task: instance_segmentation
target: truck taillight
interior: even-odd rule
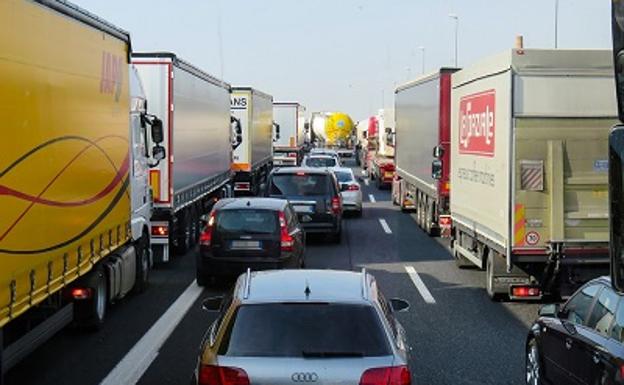
[[[295,158],[297,157],[297,153],[295,152],[291,152],[287,154],[287,157],[291,158]]]
[[[334,196],[331,201],[331,209],[333,213],[337,215],[341,213],[341,200],[340,196]]]
[[[250,188],[251,186],[249,182],[235,182],[234,186],[234,190],[237,191],[250,191]]]
[[[541,292],[540,288],[536,287],[528,286],[513,286],[511,292],[512,297],[520,298],[537,297],[541,297]]]
[[[294,238],[289,234],[285,217],[284,213],[280,211],[279,213],[280,231],[281,236],[280,245],[282,251],[291,252],[293,251],[294,243]]]
[[[90,288],[75,287],[71,289],[70,294],[71,298],[75,300],[83,300],[91,298],[93,294],[93,292],[91,288]]]
[[[215,212],[213,211],[210,215],[208,222],[205,227],[200,236],[199,240],[200,246],[211,246],[211,242],[214,228],[215,220]]]
[[[152,225],[151,229],[151,233],[153,237],[167,237],[169,233],[169,229],[167,225]]]
[[[362,385],[411,385],[411,374],[409,368],[404,365],[403,366],[385,367],[374,368],[366,370],[362,375],[359,384]]]
[[[210,365],[201,365],[199,369],[198,378],[198,385],[249,385],[250,381],[246,372],[241,368]]]
[[[441,189],[443,192],[447,192],[450,191],[450,182],[446,181],[441,183]]]
[[[450,227],[452,224],[452,220],[450,216],[448,215],[440,215],[438,220],[439,226],[444,227]]]

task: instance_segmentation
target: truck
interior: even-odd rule
[[[616,120],[611,53],[605,50],[512,49],[452,74],[451,109],[451,240],[453,256],[459,266],[473,265],[486,270],[486,292],[493,299],[535,299],[547,295],[565,297],[585,281],[609,272],[609,218],[607,194],[608,182],[607,140],[609,129]]]
[[[250,87],[233,87],[231,95],[231,114],[240,124],[240,140],[235,145],[231,167],[233,173],[233,192],[235,196],[257,195],[261,184],[266,183],[266,178],[272,167],[273,161],[273,100],[272,96]]]
[[[440,69],[398,87],[395,92],[396,130],[395,164],[396,176],[392,186],[392,202],[399,205],[402,211],[415,211],[418,225],[430,235],[439,234],[446,237],[450,236],[450,182],[449,178],[450,164],[450,131],[451,75],[457,70],[453,68],[440,68]]]
[[[273,150],[273,164],[276,166],[296,166],[300,165],[303,158],[306,134],[305,128],[306,120],[305,114],[307,108],[298,102],[286,102],[282,101],[273,103],[273,116],[275,123]]]
[[[337,148],[346,148],[347,144],[353,133],[354,127],[354,123],[349,115],[341,112],[319,112],[313,114],[311,125],[313,136],[313,140],[319,146]]]
[[[371,116],[365,120],[362,128],[364,134],[362,138],[358,139],[360,144],[359,154],[357,154],[357,158],[361,167],[364,171],[368,171],[370,163],[374,156],[377,149],[377,135],[379,128],[379,124],[377,116]]]
[[[201,228],[201,217],[208,213],[218,198],[231,195],[232,131],[230,109],[230,85],[169,52],[141,52],[132,54],[132,62],[136,67],[143,82],[150,110],[162,118],[165,132],[164,148],[168,155],[165,161],[150,169],[149,178],[153,193],[154,211],[151,222],[152,236],[152,248],[156,263],[166,263],[174,253],[183,255],[198,241]]]
[[[395,125],[394,120],[394,108],[388,109],[380,109],[376,117],[377,124],[378,128],[374,137],[369,136],[369,147],[373,151],[368,158],[368,174],[371,180],[375,181],[376,186],[380,189],[391,187],[395,176],[395,172],[394,155],[395,157],[394,144]]]
[[[104,320],[109,304],[146,288],[151,264],[150,241],[150,219],[152,211],[148,179],[149,165],[158,163],[166,154],[160,143],[163,138],[162,122],[146,110],[146,100],[137,74],[130,64],[130,34],[66,1],[39,1],[9,0],[0,2],[0,45],[2,49],[0,64],[0,102],[0,119],[4,136],[0,150],[0,380],[9,369],[67,325],[74,323],[82,328],[98,329]]]

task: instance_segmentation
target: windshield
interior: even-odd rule
[[[336,166],[336,161],[334,158],[328,157],[310,157],[312,158],[308,158],[306,162],[306,166],[311,167],[332,167]]]
[[[339,183],[345,183],[353,181],[353,178],[351,173],[350,172],[342,171],[336,171],[334,172],[337,178]]]
[[[229,356],[258,357],[266,356],[299,357],[305,356],[314,357],[349,356],[364,357],[389,355],[390,351],[384,330],[377,314],[371,306],[361,305],[310,303],[299,304],[295,303],[285,304],[276,304],[246,305],[240,307],[233,322],[226,332],[227,337],[220,349],[220,354]]]
[[[274,175],[271,181],[270,192],[269,190],[270,195],[291,196],[305,196],[326,195],[329,186],[328,183],[329,179],[327,175],[321,174],[306,174],[302,175],[294,174],[286,174],[284,175]]]
[[[276,232],[278,225],[277,214],[273,211],[267,210],[245,209],[239,210],[224,210],[219,212],[216,218],[216,223],[217,231],[222,234],[234,233],[257,234],[271,234]]]

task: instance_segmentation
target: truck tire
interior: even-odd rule
[[[188,210],[180,214],[178,232],[177,237],[176,254],[180,255],[184,255],[190,250],[191,246],[191,223]]]
[[[75,319],[78,327],[84,329],[92,331],[96,331],[100,330],[104,322],[107,311],[108,300],[107,295],[107,285],[106,276],[102,268],[96,268],[87,278],[84,282],[84,287],[92,289],[92,296],[90,299],[74,301],[75,311]]]
[[[150,265],[149,254],[150,250],[149,239],[145,233],[144,233],[142,238],[139,241],[136,246],[136,275],[134,289],[133,287],[135,293],[141,293],[145,291],[149,283],[149,275]]]
[[[499,302],[504,300],[507,294],[503,292],[497,290],[495,286],[495,265],[496,263],[495,258],[497,258],[496,253],[490,250],[487,257],[486,264],[486,291],[489,298],[493,301]]]

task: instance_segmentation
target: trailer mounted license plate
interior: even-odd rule
[[[293,207],[296,213],[314,213],[314,207],[309,205],[294,205]]]
[[[393,177],[394,173],[392,172],[385,172],[384,175],[386,178]]]
[[[261,249],[261,242],[259,241],[244,241],[235,240],[231,242],[231,244],[230,249],[243,250],[252,250]]]

